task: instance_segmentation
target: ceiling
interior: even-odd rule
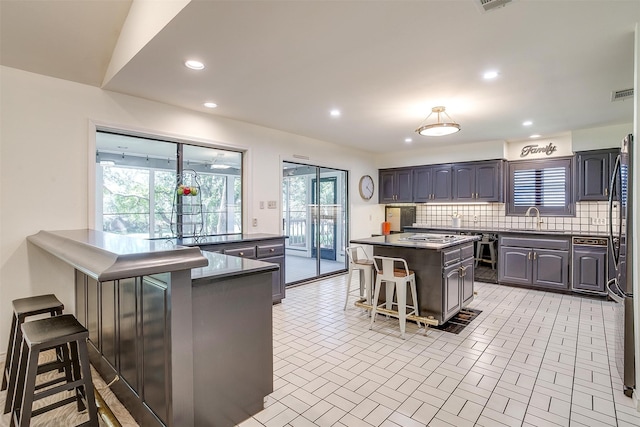
[[[419,148],[429,144],[457,144],[501,140],[522,140],[535,133],[546,136],[573,130],[633,122],[633,99],[611,102],[611,91],[633,88],[634,26],[640,19],[640,0],[514,0],[503,7],[484,13],[477,0],[369,1],[258,0],[236,1],[196,0],[190,2],[109,80],[103,83],[113,50],[132,3],[127,0],[1,0],[0,5],[0,60],[3,65],[74,81],[211,114],[379,153]],[[451,117],[463,127],[460,133],[437,138],[420,136],[414,132],[434,106],[443,105]],[[188,70],[182,63],[191,58],[205,62],[203,71]],[[497,79],[483,80],[484,71],[498,70]],[[205,100],[219,104],[214,110],[202,107]],[[339,117],[329,116],[332,108],[342,111]],[[521,125],[526,119],[534,122],[529,128]]]

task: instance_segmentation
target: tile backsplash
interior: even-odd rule
[[[486,204],[416,204],[416,225],[446,227],[452,225],[452,215],[457,213],[461,218],[461,228],[485,228],[489,229],[504,228],[522,229],[535,227],[535,217],[513,216],[505,216],[505,203],[490,203]],[[604,201],[597,202],[577,202],[576,207],[576,217],[541,216],[542,221],[541,230],[566,231],[572,231],[585,233],[608,233],[608,202]],[[617,218],[614,218],[614,226],[617,225]]]

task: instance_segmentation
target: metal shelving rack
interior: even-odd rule
[[[201,235],[204,225],[199,178],[197,173],[193,170],[184,170],[179,176],[174,192],[174,197],[171,221],[171,229],[175,236],[179,238],[188,237],[197,237]]]

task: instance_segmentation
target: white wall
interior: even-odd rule
[[[293,154],[308,156],[307,163],[351,171],[349,189],[351,196],[351,237],[367,236],[378,231],[384,216],[375,196],[368,203],[360,199],[357,187],[359,177],[364,174],[377,175],[374,160],[370,154],[332,144],[282,132],[106,91],[93,87],[0,66],[0,110],[2,114],[0,135],[0,343],[7,343],[12,299],[42,293],[54,292],[69,310],[73,310],[73,270],[25,242],[26,237],[42,229],[53,230],[86,228],[90,224],[89,209],[90,173],[93,155],[92,132],[95,123],[152,133],[182,137],[245,148],[248,152],[246,218],[258,218],[258,227],[246,227],[245,232],[280,233],[281,160],[299,161]],[[258,200],[278,200],[278,209],[259,209]]]

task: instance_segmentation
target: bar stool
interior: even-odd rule
[[[53,294],[47,294],[36,296],[18,299],[12,301],[13,309],[13,314],[9,340],[6,357],[1,388],[0,390],[5,390],[13,378],[14,384],[18,366],[20,347],[22,339],[21,325],[25,322],[27,317],[48,313],[52,316],[57,316],[62,314],[64,306]],[[4,413],[8,413],[11,409],[12,402],[6,398]],[[9,390],[7,393],[13,395],[13,391]]]
[[[30,425],[31,418],[75,401],[79,412],[88,409],[89,421],[81,425],[98,426],[97,410],[92,380],[87,347],[88,330],[81,325],[73,315],[67,314],[44,319],[27,322],[22,324],[22,333],[23,337],[15,393],[11,415],[11,426],[26,427]],[[65,376],[45,383],[36,385],[36,378],[39,373],[38,359],[41,352],[55,347],[61,347]],[[33,411],[33,402],[42,398],[75,389],[75,395],[58,401]],[[64,384],[52,386],[61,382]]]
[[[487,234],[483,234],[481,240],[477,242],[477,247],[475,261],[475,267],[477,267],[479,262],[487,262],[491,264],[491,268],[494,269],[496,268],[496,254],[495,243],[497,240],[493,235]],[[483,257],[484,246],[488,246],[489,250],[490,257],[491,258],[487,259]]]
[[[352,277],[354,270],[359,270],[359,285],[358,289],[360,298],[365,298],[367,304],[371,304],[371,300],[373,279],[373,260],[369,259],[363,247],[359,246],[352,246],[344,248],[349,260],[349,270],[347,278],[346,294],[345,299],[344,310],[346,310],[349,296],[353,291],[351,288]]]
[[[406,319],[408,315],[412,315],[419,316],[419,311],[416,286],[415,273],[409,269],[405,260],[401,258],[374,256],[374,266],[377,273],[375,282],[370,325],[370,329],[372,329],[376,313],[380,311],[391,316],[397,317],[399,321],[402,339],[405,339]],[[380,305],[379,301],[380,289],[383,282],[386,284],[386,301]],[[413,305],[407,305],[407,283],[409,286]],[[397,311],[392,311],[393,305],[397,305]],[[396,302],[393,302],[394,290],[395,288]],[[403,268],[396,268],[400,263]],[[407,313],[407,308],[411,309]]]

